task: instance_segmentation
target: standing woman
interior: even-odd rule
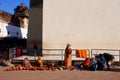
[[[64,59],[64,65],[66,69],[73,67],[72,66],[72,57],[71,53],[72,53],[71,45],[69,44],[68,43],[65,50]]]

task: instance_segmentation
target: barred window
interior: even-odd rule
[[[8,35],[10,34],[9,30],[8,33],[7,31]]]
[[[17,37],[19,33],[17,31],[16,33]]]

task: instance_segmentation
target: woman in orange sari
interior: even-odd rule
[[[72,53],[71,45],[69,44],[68,43],[65,50],[64,59],[64,65],[66,69],[73,67],[72,66],[72,57],[71,53]]]

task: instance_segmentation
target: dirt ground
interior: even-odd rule
[[[120,71],[115,72],[117,71],[89,71],[81,70],[83,71],[77,70],[70,70],[72,71],[68,70],[54,71],[49,70],[49,71],[44,70],[46,71],[35,70],[37,71],[22,70],[18,71],[3,71],[4,68],[0,68],[0,80],[120,80]]]

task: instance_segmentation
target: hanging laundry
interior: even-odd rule
[[[81,56],[82,58],[86,58],[87,56],[87,50],[81,50]]]
[[[18,58],[21,54],[21,50],[22,49],[18,48],[16,50],[16,55]]]
[[[87,50],[78,50],[77,48],[76,53],[76,57],[81,58],[86,58],[87,56]]]
[[[76,53],[76,57],[81,57],[81,50],[78,50],[77,48]]]

